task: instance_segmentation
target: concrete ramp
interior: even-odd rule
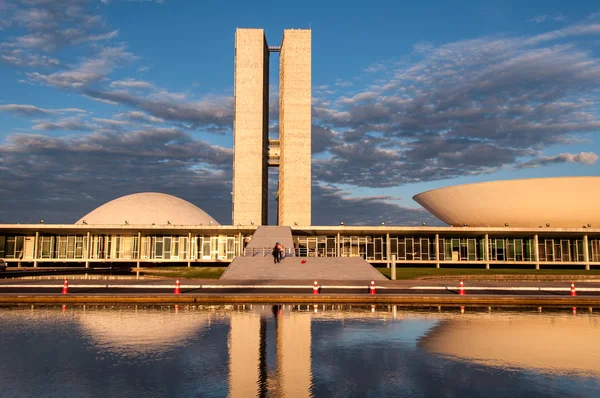
[[[318,280],[351,280],[355,281],[386,280],[384,276],[367,262],[361,258],[333,257],[322,257],[318,258],[310,257],[286,257],[280,264],[274,264],[272,256],[240,257],[235,258],[220,279],[229,280],[252,280],[257,281],[280,280],[303,280],[307,281]],[[304,265],[301,260],[305,260]]]
[[[253,235],[251,240],[246,247],[247,251],[254,251],[252,252],[257,253],[264,249],[270,250],[275,246],[276,242],[280,242],[284,247],[285,249],[289,249],[290,253],[293,253],[294,244],[293,243],[292,232],[290,227],[280,226],[259,226]]]

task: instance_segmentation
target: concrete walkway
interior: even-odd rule
[[[290,280],[315,280],[363,281],[367,283],[372,280],[377,281],[386,281],[385,277],[362,258],[326,257],[319,258],[287,257],[279,264],[275,264],[271,256],[237,257],[230,265],[220,279],[224,280],[253,281],[269,280],[273,281]]]
[[[180,281],[181,294],[174,294],[175,278],[163,279],[150,278],[144,279],[85,279],[69,278],[69,294],[61,294],[64,280],[14,279],[0,281],[0,303],[139,303],[344,303],[369,304],[397,304],[418,305],[422,304],[453,305],[535,305],[584,306],[589,308],[600,305],[600,282],[582,282],[576,284],[577,296],[569,295],[570,285],[563,282],[499,282],[481,281],[465,284],[465,295],[459,295],[457,284],[449,281],[430,281],[409,280],[399,281],[381,280],[376,282],[377,294],[369,294],[367,280],[319,280],[320,289],[319,294],[312,294],[313,279],[289,280],[240,280],[188,279]]]

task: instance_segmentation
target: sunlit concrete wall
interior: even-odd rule
[[[233,225],[249,225],[252,221],[256,225],[267,225],[268,183],[268,82],[269,60],[268,46],[262,29],[236,29],[236,36],[234,92],[235,103],[234,120],[234,155],[233,188]]]
[[[311,226],[311,30],[285,30],[280,53],[280,143],[281,151],[279,171],[279,225],[294,225]]]
[[[280,392],[282,397],[311,397],[312,374],[311,369],[311,317],[307,314],[286,312],[278,315],[277,332],[277,355]]]
[[[229,397],[233,398],[238,397],[251,397],[258,396],[259,381],[260,375],[260,346],[261,342],[260,323],[260,317],[252,313],[235,313],[231,313],[229,343]]]
[[[427,191],[414,196],[413,199],[441,220],[452,226],[489,227],[500,227],[504,226],[526,228],[569,228],[596,227],[600,226],[600,211],[598,211],[598,198],[600,194],[600,177],[557,177],[498,181],[461,185]]]

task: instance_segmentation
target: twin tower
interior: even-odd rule
[[[233,225],[268,225],[268,185],[269,167],[279,167],[279,180],[277,198],[278,224],[285,226],[311,226],[311,30],[284,30],[281,46],[268,46],[263,29],[237,29],[235,40],[234,117],[233,214]],[[269,69],[270,53],[280,53],[279,139],[269,138]]]

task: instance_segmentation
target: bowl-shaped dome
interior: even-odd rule
[[[549,226],[553,228],[580,228],[589,224],[595,227],[600,227],[600,213],[597,209],[600,190],[600,177],[558,177],[499,181],[460,185],[428,191],[415,195],[413,199],[445,223],[453,226],[486,227],[500,227],[504,226],[528,228],[542,226]]]
[[[193,204],[177,197],[161,193],[138,193],[121,197],[111,201],[97,208],[80,219],[75,224],[138,224],[136,225],[147,224],[200,225],[220,225],[215,219]]]

